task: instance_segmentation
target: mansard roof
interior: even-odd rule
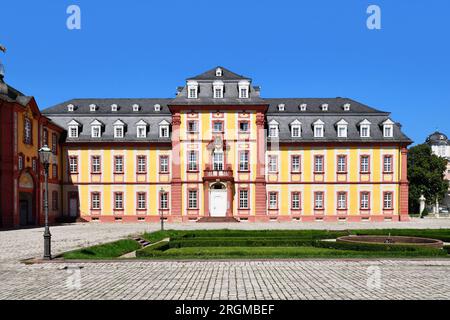
[[[250,78],[237,74],[225,68],[220,66],[217,66],[205,72],[193,77],[187,79],[187,80],[206,81],[220,80],[224,81],[229,80],[250,80]],[[219,67],[222,71],[222,76],[216,76],[216,71]]]

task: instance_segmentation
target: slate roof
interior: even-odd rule
[[[444,145],[449,145],[450,143],[447,136],[441,132],[435,131],[435,132],[428,136],[426,140],[426,143],[430,145],[437,145],[435,146]]]
[[[344,116],[338,115],[301,115],[303,114],[291,115],[267,115],[267,122],[274,120],[279,123],[279,142],[316,142],[323,141],[330,142],[330,141],[343,142],[412,142],[409,138],[401,132],[401,127],[399,123],[394,124],[393,138],[387,138],[383,137],[383,132],[381,123],[388,119],[388,116],[383,114],[367,114],[363,117],[349,114]],[[370,138],[360,138],[359,123],[364,119],[371,121]],[[324,138],[315,138],[313,131],[313,123],[319,119],[324,122]],[[336,125],[342,118],[348,123],[347,132],[347,138],[338,138]],[[301,137],[295,138],[291,137],[290,124],[297,119],[301,122]]]
[[[193,77],[186,79],[189,80],[193,80],[200,81],[207,80],[205,81],[216,80],[250,80],[250,78],[240,75],[237,74],[223,67],[219,66],[218,66],[203,73]],[[218,77],[217,75],[216,77],[216,72],[217,68],[221,68],[222,70],[222,76]]]
[[[170,105],[192,105],[194,110],[196,105],[237,105],[241,106],[264,105],[268,107],[266,115],[267,123],[275,119],[279,124],[279,142],[315,142],[319,141],[374,142],[383,142],[390,141],[394,142],[411,143],[410,139],[402,133],[400,124],[394,123],[394,138],[384,138],[381,123],[390,118],[390,113],[378,110],[348,98],[261,98],[259,87],[251,85],[251,79],[232,72],[222,66],[222,77],[216,76],[216,67],[197,76],[187,79],[187,81],[194,80],[198,82],[198,99],[187,98],[187,85],[179,87],[175,98],[122,99],[73,99],[41,111],[62,127],[67,128],[67,124],[74,119],[82,124],[83,128],[80,132],[80,137],[75,141],[99,141],[90,137],[90,122],[97,119],[105,124],[105,131],[100,141],[121,141],[113,138],[113,123],[119,119],[127,124],[124,141],[142,141],[142,138],[136,138],[136,123],[142,119],[149,124],[150,132],[146,140],[151,141],[160,141],[158,123],[163,120],[171,121]],[[325,123],[325,138],[314,138],[312,123],[320,119]],[[371,121],[371,138],[361,138],[359,132],[359,123],[365,119]],[[337,138],[336,123],[343,119],[348,123],[348,138]],[[239,100],[238,85],[241,80],[249,81],[249,98]],[[213,98],[213,83],[217,80],[223,81],[224,89],[224,97],[220,99]],[[302,133],[301,138],[291,138],[290,123],[296,120],[301,121]],[[132,104],[139,104],[142,109],[137,112],[133,111]],[[72,112],[67,111],[67,104],[72,104],[77,108]],[[117,104],[119,108],[116,112],[111,111],[111,104]],[[90,104],[94,104],[99,108],[94,112],[90,111]],[[154,104],[158,104],[162,107],[160,112],[154,110]],[[284,104],[284,111],[278,111],[278,104]],[[322,104],[327,104],[327,111],[322,110]],[[300,105],[306,105],[305,112],[300,109]],[[344,105],[350,105],[350,110],[344,110]]]

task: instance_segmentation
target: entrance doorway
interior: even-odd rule
[[[224,185],[220,183],[216,183],[211,187],[210,192],[210,207],[209,209],[211,218],[212,217],[226,217],[227,207],[227,191],[225,185]]]
[[[69,195],[69,217],[72,218],[77,218],[78,216],[79,210],[79,206],[78,193],[76,192],[70,192]]]
[[[34,225],[35,223],[33,215],[33,194],[29,192],[20,192],[19,195],[19,205],[20,225],[23,226]]]

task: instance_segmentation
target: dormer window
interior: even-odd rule
[[[307,109],[307,104],[302,104],[299,106],[300,110],[301,111],[306,111]]]
[[[68,112],[73,112],[75,108],[73,104],[68,104],[70,105],[67,105]]]
[[[370,128],[371,122],[366,119],[364,119],[364,120],[360,122],[360,137],[365,138],[371,137],[370,136]]]
[[[279,135],[279,123],[277,121],[273,120],[269,122],[269,137],[278,137]]]
[[[160,112],[161,111],[161,107],[160,104],[155,104],[154,107],[154,111],[156,112]]]
[[[383,137],[388,138],[392,138],[393,136],[393,129],[394,123],[392,120],[388,119],[382,123],[383,133]]]
[[[337,129],[337,134],[338,138],[347,138],[348,126],[348,122],[343,119],[340,120],[340,121],[336,123]]]
[[[278,111],[285,111],[285,104],[278,104]]]
[[[221,68],[217,68],[216,71],[216,77],[222,77],[223,73],[223,70]]]
[[[192,99],[196,99],[198,96],[198,83],[195,81],[188,81],[187,85],[188,97],[188,98]]]
[[[137,104],[133,104],[132,108],[133,110],[133,112],[138,112],[140,110],[140,106]]]
[[[324,122],[319,119],[320,120],[315,121],[313,124],[314,137],[317,138],[323,138],[324,136]]]
[[[328,104],[322,104],[321,107],[322,111],[328,111]]]
[[[77,121],[73,120],[68,123],[68,137],[71,138],[78,138],[79,134],[79,131],[80,125]]]
[[[250,83],[247,81],[240,81],[238,85],[239,93],[239,98],[244,99],[248,98],[249,96],[249,89]]]
[[[144,120],[140,120],[136,125],[137,131],[137,138],[146,138],[147,134],[147,124]]]
[[[91,137],[94,138],[99,138],[101,137],[101,133],[102,123],[100,121],[96,120],[94,120],[91,124]]]
[[[90,104],[89,108],[90,106],[90,111],[93,112],[95,112],[97,108],[98,107],[94,104]]]
[[[345,103],[343,106],[343,110],[346,111],[350,111],[351,104],[349,103]]]
[[[224,85],[222,81],[215,81],[213,84],[213,91],[214,97],[215,99],[219,99],[223,98]]]
[[[111,111],[113,112],[117,112],[118,110],[118,105],[116,104],[112,104],[111,107]]]
[[[114,138],[123,138],[124,136],[125,127],[125,123],[123,122],[120,119],[113,123],[114,131]]]
[[[169,136],[169,122],[168,122],[165,120],[164,120],[159,123],[159,136],[162,138],[168,138]]]
[[[291,137],[296,138],[302,137],[301,136],[301,122],[297,119],[290,124],[291,128]]]

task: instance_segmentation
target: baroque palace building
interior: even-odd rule
[[[34,128],[38,141],[43,142],[42,130],[47,130],[47,140],[54,135],[61,140],[55,154],[57,169],[61,171],[54,182],[61,200],[55,217],[110,222],[159,221],[161,213],[168,221],[205,221],[217,219],[247,221],[396,221],[408,219],[407,147],[412,141],[401,132],[401,125],[392,120],[389,113],[377,110],[347,98],[261,98],[259,87],[252,85],[252,80],[221,67],[217,67],[187,80],[184,86],[178,87],[176,97],[164,99],[74,99],[46,109],[41,116],[33,100],[15,103],[19,112],[28,112],[30,118],[35,114],[37,123]],[[23,152],[25,172],[35,179],[27,160],[37,156]],[[20,134],[23,117],[18,115],[14,130]],[[10,152],[20,153],[20,147]],[[22,145],[22,137],[15,138]]]

